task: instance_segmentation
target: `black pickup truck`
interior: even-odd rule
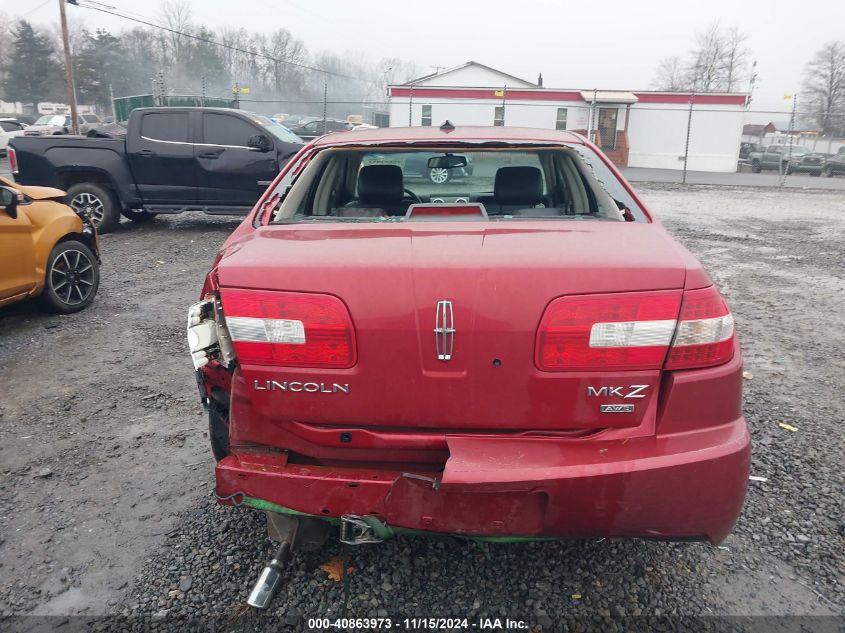
[[[124,136],[112,133],[110,139],[74,136],[18,137],[10,144],[10,160],[15,180],[24,185],[52,186],[67,191],[67,203],[79,212],[88,214],[102,234],[112,230],[122,215],[134,221],[147,221],[157,214],[197,210],[212,214],[246,214],[281,168],[303,145],[303,140],[267,117],[239,110],[220,108],[162,108],[137,108],[130,115]]]

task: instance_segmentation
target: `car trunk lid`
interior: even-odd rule
[[[556,221],[373,224],[289,225],[263,227],[228,248],[218,267],[219,283],[224,292],[223,309],[227,313],[225,288],[328,294],[340,298],[349,310],[357,339],[357,363],[349,369],[320,369],[243,364],[237,372],[233,388],[251,401],[253,412],[273,421],[330,425],[443,430],[462,432],[508,431],[586,433],[596,429],[634,427],[653,420],[661,370],[617,371],[540,371],[535,364],[536,331],[548,303],[560,296],[661,290],[681,294],[685,278],[684,262],[661,229],[649,224],[574,220]],[[442,329],[453,329],[449,358],[444,360]],[[452,320],[436,319],[445,302],[449,302]],[[601,404],[630,404],[614,412],[601,412]]]

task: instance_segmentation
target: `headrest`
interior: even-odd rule
[[[398,165],[368,165],[361,168],[358,175],[357,191],[359,201],[376,205],[381,204],[400,203],[404,194],[403,172]]]
[[[511,167],[502,167],[497,170],[495,178],[494,191],[495,202],[500,205],[513,205],[534,206],[543,201],[543,181],[541,172],[539,168],[528,166],[515,166]]]

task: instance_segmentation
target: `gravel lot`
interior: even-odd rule
[[[193,214],[162,219],[143,227],[126,223],[103,239],[103,274],[99,298],[87,312],[62,318],[45,314],[34,303],[0,309],[0,614],[55,616],[41,622],[67,630],[103,615],[98,627],[140,630],[151,623],[162,629],[187,630],[225,623],[248,629],[307,628],[310,617],[356,616],[511,617],[548,630],[570,618],[571,630],[592,630],[595,616],[616,619],[607,627],[631,631],[629,616],[662,616],[666,630],[685,626],[678,616],[802,616],[806,630],[838,630],[845,615],[845,526],[843,462],[845,311],[845,196],[841,193],[653,185],[641,191],[654,212],[700,258],[721,287],[737,319],[748,371],[745,409],[755,442],[752,473],[768,481],[751,483],[745,509],[735,531],[722,546],[622,541],[498,545],[465,543],[450,539],[399,538],[381,545],[352,548],[333,544],[322,552],[297,555],[270,613],[256,615],[243,609],[250,588],[271,550],[261,514],[213,504],[213,463],[184,341],[184,310],[194,300],[216,249],[238,221]],[[348,585],[330,580],[320,566],[335,555],[349,556]],[[784,631],[758,620],[731,620],[731,626]],[[39,620],[10,617],[7,626],[29,631]]]

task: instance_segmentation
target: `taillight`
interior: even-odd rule
[[[245,364],[308,367],[343,368],[352,367],[356,361],[356,352],[354,330],[347,308],[337,297],[322,294],[230,289],[222,288],[220,292],[225,322],[239,362]]]
[[[541,370],[554,371],[582,370],[586,371],[656,369],[662,367],[674,332],[680,304],[680,293],[676,291],[645,292],[568,296],[556,299],[547,308],[540,323],[536,351],[536,364]]]
[[[734,338],[733,319],[724,301],[714,287],[681,293],[677,291],[665,291],[569,296],[556,299],[546,309],[538,330],[535,361],[538,368],[547,371],[602,371],[659,369],[664,366],[668,369],[685,369],[712,366],[726,362],[733,357]]]
[[[686,291],[684,295],[677,329],[666,365],[666,369],[681,369],[707,367],[725,363],[733,357],[735,333],[734,328],[734,320],[725,302],[714,286],[705,289]]]
[[[18,173],[18,163],[15,149],[11,146],[7,148],[7,153],[8,159],[10,166],[11,173],[16,174]]]

